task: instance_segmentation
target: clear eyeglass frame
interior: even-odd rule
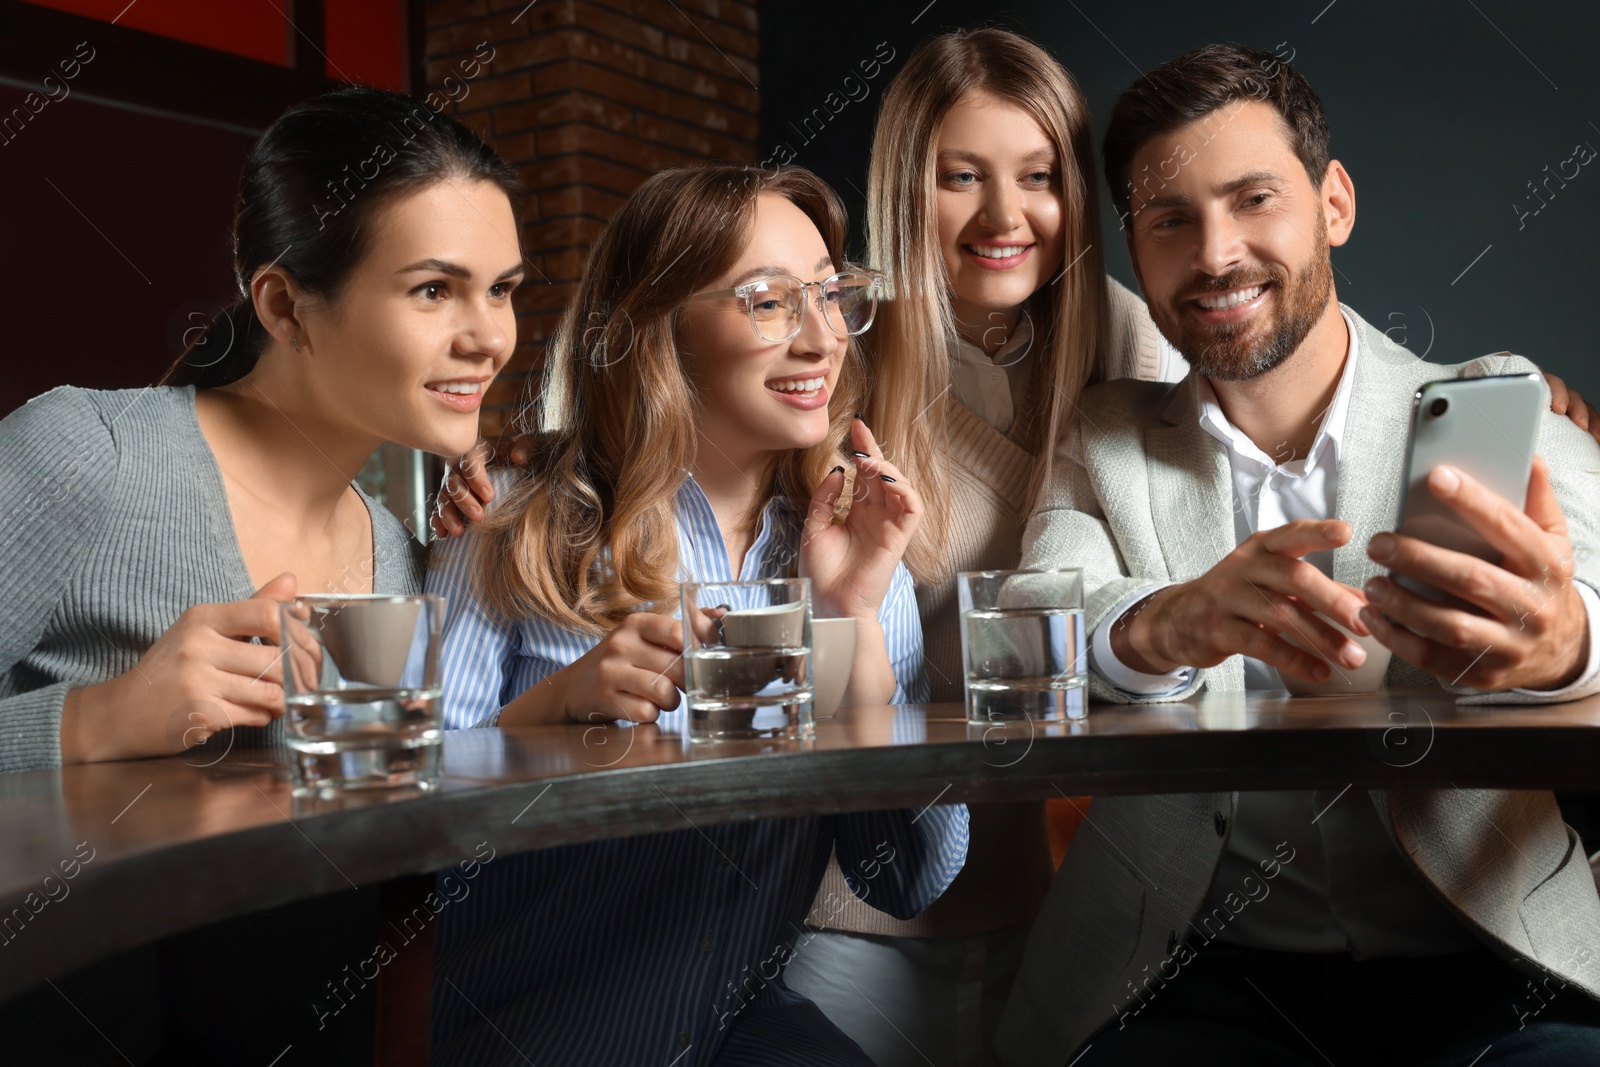
[[[883,286],[883,275],[874,269],[857,267],[841,271],[819,281],[806,282],[799,278],[784,274],[766,276],[733,288],[697,293],[687,299],[691,301],[737,298],[743,303],[753,330],[760,339],[772,343],[786,342],[797,336],[803,327],[809,289],[816,289],[815,303],[826,324],[832,332],[841,337],[858,336],[870,328],[874,321]],[[855,299],[865,304],[865,314],[859,317],[859,325],[852,326],[842,312],[832,312],[825,302],[830,294],[837,295],[845,291],[846,283],[853,290],[864,290]],[[773,283],[787,283],[789,300],[783,307],[765,312],[758,310],[766,302],[755,298],[772,290]]]

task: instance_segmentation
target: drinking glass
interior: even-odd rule
[[[440,712],[440,642],[446,602],[441,596],[307,595],[281,606],[286,742],[295,755],[295,781],[300,790],[329,794],[344,790],[407,785],[428,788],[438,780],[442,736]]]
[[[775,579],[714,583],[683,583],[681,587],[688,735],[692,741],[762,738],[808,738],[814,736],[813,693],[811,674],[812,627],[809,579]]]
[[[1086,713],[1086,654],[1082,571],[1072,569],[960,572],[957,577],[967,718],[973,723],[1082,719]]]

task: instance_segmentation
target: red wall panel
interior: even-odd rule
[[[0,393],[0,416],[59,383],[101,388],[136,387],[154,383],[181,349],[184,331],[203,320],[191,317],[205,303],[231,300],[230,228],[237,178],[254,138],[223,129],[105,106],[75,96],[47,107],[10,142],[0,146],[0,204],[0,287],[13,311],[6,327]],[[0,114],[20,105],[28,91],[0,84]]]
[[[330,77],[386,89],[405,91],[407,78],[405,23],[405,3],[401,0],[326,0],[324,5],[325,49],[328,61],[326,73]]]
[[[242,56],[286,66],[290,65],[289,30],[287,16],[290,0],[137,0],[130,4],[128,0],[28,0],[41,6],[88,17]]]

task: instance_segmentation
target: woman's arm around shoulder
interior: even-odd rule
[[[1151,381],[1177,382],[1188,373],[1188,363],[1163,337],[1150,315],[1147,304],[1140,296],[1108,276],[1109,332],[1104,348],[1104,363],[1100,368],[1099,380],[1107,381],[1123,378],[1135,378]]]

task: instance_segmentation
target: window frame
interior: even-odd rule
[[[323,0],[292,0],[291,66],[281,66],[17,0],[0,0],[0,80],[43,93],[42,79],[58,72],[53,63],[72,57],[80,42],[88,41],[96,56],[73,86],[73,94],[102,103],[126,106],[260,133],[291,104],[346,84],[325,74]],[[422,82],[423,0],[406,0],[402,29],[406,38],[408,80],[413,92]]]

